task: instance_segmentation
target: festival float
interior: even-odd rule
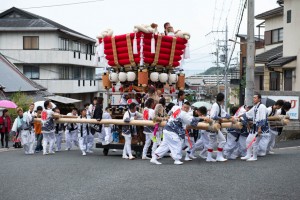
[[[100,58],[100,64],[105,66],[105,71],[102,75],[103,87],[107,91],[108,103],[111,113],[113,119],[122,119],[124,112],[124,107],[115,102],[112,103],[113,96],[126,94],[130,96],[129,101],[136,100],[139,104],[143,103],[142,95],[146,93],[149,86],[153,86],[165,96],[170,96],[175,95],[176,90],[183,90],[185,85],[185,76],[182,67],[185,59],[189,58],[189,44],[190,34],[186,32],[180,31],[166,35],[158,33],[156,24],[152,23],[151,25],[138,25],[134,26],[133,32],[120,35],[114,35],[111,29],[104,30],[97,38],[97,45],[96,55],[98,55],[97,60]],[[137,144],[142,144],[143,139],[138,139]]]

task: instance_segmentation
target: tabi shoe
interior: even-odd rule
[[[70,148],[66,148],[65,151],[70,151]]]
[[[252,157],[246,160],[247,161],[257,161],[257,156],[252,156]]]
[[[241,160],[247,160],[251,158],[251,154],[252,154],[250,149],[248,149],[247,152],[246,156],[242,157],[241,156]]]
[[[212,152],[207,152],[207,155],[206,162],[216,162],[216,161],[212,156]]]
[[[207,159],[207,156],[205,155],[205,151],[201,151],[199,154],[200,157],[204,159]]]
[[[149,161],[152,163],[157,165],[161,165],[163,163],[158,162],[157,159],[153,158]]]
[[[86,153],[95,153],[91,150],[87,150]]]
[[[43,155],[48,155],[48,152],[43,152]]]
[[[187,153],[184,160],[187,161],[192,161],[192,159],[190,158],[188,153]]]
[[[126,155],[123,155],[122,158],[124,159],[128,159],[130,158]]]
[[[134,160],[136,158],[133,156],[129,156],[129,160]]]
[[[174,163],[176,165],[182,165],[184,163],[179,160],[175,160]]]
[[[223,152],[222,151],[218,151],[217,154],[217,156],[216,161],[223,162],[227,161],[228,160],[223,157]]]
[[[268,151],[267,154],[270,155],[272,155],[276,153],[272,151]]]
[[[86,156],[86,152],[84,151],[82,151],[82,155],[85,156]]]
[[[189,158],[194,159],[198,158],[192,154],[189,154]]]
[[[146,157],[148,156],[143,156],[142,159],[145,160],[150,160],[152,158]]]
[[[54,151],[50,151],[49,154],[55,154],[55,152]]]
[[[102,142],[102,145],[106,145],[110,144],[109,141],[106,141]]]

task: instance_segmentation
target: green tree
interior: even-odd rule
[[[15,93],[13,93],[10,97],[11,101],[13,101],[17,106],[22,108],[25,111],[27,111],[29,107],[30,103],[32,103],[34,99],[23,92],[19,91]],[[13,121],[17,116],[16,109],[9,109],[9,112],[12,119]]]

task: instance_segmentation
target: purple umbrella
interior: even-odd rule
[[[5,108],[17,108],[17,106],[14,102],[7,100],[0,100],[0,107]]]

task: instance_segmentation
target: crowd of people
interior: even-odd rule
[[[261,102],[261,95],[256,93],[253,97],[253,106],[246,105],[239,107],[233,107],[230,114],[223,109],[224,99],[224,93],[219,93],[209,112],[205,106],[192,109],[190,104],[185,98],[184,91],[179,91],[177,99],[167,105],[166,99],[150,89],[149,93],[144,98],[145,102],[141,113],[137,111],[138,103],[132,102],[122,103],[121,108],[128,107],[124,112],[123,121],[128,122],[135,120],[149,120],[155,122],[155,126],[144,126],[145,142],[141,158],[155,164],[161,164],[160,159],[170,152],[170,156],[174,159],[174,164],[183,164],[181,155],[185,152],[184,162],[196,159],[196,151],[199,151],[199,156],[209,162],[222,162],[240,157],[241,160],[256,161],[258,156],[264,156],[275,153],[272,150],[275,144],[275,139],[282,131],[281,127],[270,126],[268,116],[286,115],[292,104],[279,99],[273,106],[267,107]],[[34,104],[30,104],[29,111],[23,112],[22,108],[17,108],[18,117],[14,121],[12,126],[7,110],[3,110],[3,115],[0,119],[1,143],[4,148],[4,138],[8,148],[8,137],[10,132],[20,139],[26,155],[41,152],[45,155],[53,154],[57,151],[61,151],[62,136],[65,134],[67,152],[75,146],[79,147],[83,156],[93,152],[94,138],[98,137],[104,148],[103,152],[106,156],[108,151],[107,145],[113,142],[112,125],[80,123],[56,123],[55,119],[59,118],[60,112],[58,107],[53,109],[51,102],[47,100],[44,104],[44,108],[39,105],[34,112]],[[66,115],[81,119],[94,119],[98,121],[105,119],[112,119],[108,108],[103,110],[103,97],[94,97],[92,104],[85,104],[81,110],[74,108]],[[121,133],[125,140],[122,158],[131,160],[135,159],[131,147],[132,137],[137,136],[137,127],[129,124],[122,126]],[[234,123],[238,121],[242,123],[242,129],[226,128],[205,130],[189,129],[196,126],[200,122],[212,122],[222,124],[224,120]],[[167,121],[165,127],[160,127],[159,122]],[[151,156],[147,153],[152,143]],[[41,117],[41,121],[33,120]],[[217,156],[213,158],[215,149]]]

